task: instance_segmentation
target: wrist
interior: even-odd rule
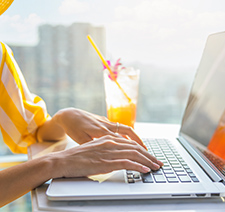
[[[64,160],[66,158],[63,158],[62,154],[59,152],[55,153],[51,153],[47,155],[46,160],[48,164],[50,176],[50,180],[52,178],[59,178],[64,176],[63,171],[63,167],[65,167]]]

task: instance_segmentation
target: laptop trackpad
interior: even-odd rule
[[[86,177],[80,178],[66,178],[54,179],[51,183],[48,189],[47,194],[49,196],[72,196],[101,195],[101,194],[108,195],[106,194],[111,195],[116,194],[120,191],[127,192],[129,191],[129,188],[125,182],[125,179],[124,170],[119,170],[121,171],[116,171],[106,174],[97,175],[91,176],[87,178]]]

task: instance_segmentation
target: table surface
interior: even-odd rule
[[[207,199],[167,199],[145,200],[118,200],[90,201],[52,201],[48,200],[45,193],[48,186],[49,182],[47,182],[39,187],[31,191],[33,212],[43,211],[41,212],[48,211],[85,211],[83,212],[91,211],[95,212],[108,211],[166,211],[168,212],[173,211],[183,211],[187,212],[194,211],[225,211],[225,199],[218,197]],[[140,137],[151,137],[155,138],[176,137],[178,136],[180,127],[179,125],[165,124],[141,123],[137,123],[135,126],[135,130]],[[39,143],[31,145],[28,150],[28,155],[29,159],[37,157],[47,153],[64,149],[68,145],[69,139],[68,139],[54,143],[50,142]]]

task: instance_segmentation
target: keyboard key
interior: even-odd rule
[[[167,158],[174,158],[174,155],[170,154],[165,154]]]
[[[135,183],[134,179],[133,178],[131,179],[128,178],[128,183]]]
[[[129,179],[133,179],[133,174],[127,174],[127,178]]]
[[[186,169],[186,172],[189,173],[193,173],[191,169]]]
[[[174,162],[178,163],[178,160],[175,158],[167,158],[169,162]]]
[[[191,182],[190,178],[187,176],[179,176],[180,181],[183,182]]]
[[[156,183],[166,183],[166,180],[164,176],[162,175],[154,175],[154,180],[155,178]]]
[[[164,170],[171,170],[172,172],[172,168],[169,166],[165,167],[164,165],[162,168]]]
[[[164,170],[162,171],[166,174],[171,174],[175,173],[171,170],[173,169],[169,170]]]
[[[170,164],[176,165],[180,165],[180,163],[176,160],[169,160]]]
[[[173,152],[168,152],[170,153],[165,153],[166,157],[169,158],[176,158],[173,156],[175,155],[171,153]]]
[[[177,176],[186,176],[188,175],[184,172],[176,172]]]
[[[189,175],[192,179],[192,177],[196,177],[194,173],[189,173]]]
[[[175,168],[183,168],[179,165],[175,165],[171,164],[172,167]]]
[[[166,163],[165,165],[165,162],[163,167],[166,168],[171,168],[171,166],[170,165]]]
[[[165,165],[169,165],[170,164],[169,161],[165,160],[164,166]]]
[[[165,174],[166,178],[176,178],[176,175],[174,174]]]
[[[174,168],[174,171],[177,172],[184,172],[184,169],[182,168]]]
[[[163,173],[161,169],[160,169],[156,171],[152,171],[152,174],[155,175],[162,175]]]
[[[173,153],[178,154],[178,153],[175,148],[172,147],[172,144],[170,147],[173,152]]]
[[[177,178],[167,178],[167,181],[170,183],[178,183],[179,182]]]
[[[193,182],[199,182],[199,181],[196,177],[192,177],[194,178],[191,178]]]
[[[162,154],[161,150],[157,150],[153,149],[153,150],[156,156],[157,155],[162,156]]]
[[[171,150],[167,149],[163,149],[164,154],[172,154]]]
[[[152,175],[149,173],[144,174],[142,173],[141,175],[143,183],[153,183],[154,182],[153,179]]]
[[[162,160],[166,160],[166,158],[161,156],[160,154],[160,156],[156,154],[155,153],[155,157],[158,158],[156,159],[161,161]]]
[[[180,154],[176,152],[175,151],[175,156],[178,157],[180,157]]]
[[[184,166],[187,165],[186,162],[181,162],[183,161],[179,162]]]
[[[177,166],[175,165],[181,165],[176,161],[170,161],[170,163],[173,167],[173,165]]]
[[[135,173],[133,176],[134,179],[139,179],[140,177],[140,173]]]

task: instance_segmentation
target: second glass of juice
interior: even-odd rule
[[[113,122],[117,122],[130,126],[134,128],[134,124],[136,120],[136,108],[138,96],[138,92],[139,82],[140,71],[135,69],[131,67],[127,67],[122,69],[117,72],[115,76],[118,83],[130,99],[130,100],[127,98],[118,86],[112,79],[109,74],[108,70],[104,70],[104,80],[105,92],[107,111],[107,116],[109,120]]]

